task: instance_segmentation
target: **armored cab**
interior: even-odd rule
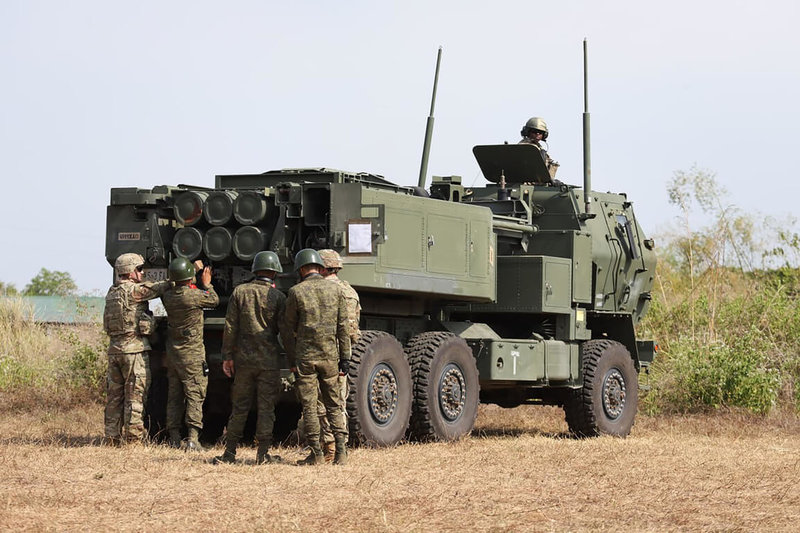
[[[366,444],[389,445],[407,438],[448,440],[467,434],[473,428],[480,400],[510,407],[526,403],[563,405],[570,430],[579,435],[628,434],[637,408],[638,375],[654,358],[654,343],[636,339],[635,327],[648,308],[656,261],[652,241],[646,239],[625,194],[590,193],[594,210],[588,214],[583,189],[551,180],[536,145],[487,145],[472,150],[489,184],[484,187],[465,187],[457,176],[434,177],[430,190],[396,185],[377,175],[326,169],[288,169],[248,175],[218,175],[213,189],[190,186],[112,189],[107,215],[106,257],[111,265],[119,254],[136,251],[146,258],[150,279],[162,279],[171,258],[201,259],[213,266],[214,284],[223,300],[219,308],[206,311],[205,341],[211,377],[205,408],[207,440],[221,431],[229,411],[228,382],[220,370],[220,344],[226,301],[235,286],[252,278],[248,265],[258,250],[274,250],[288,273],[295,253],[303,248],[333,248],[341,254],[344,267],[340,273],[360,293],[362,338],[354,347],[347,406],[353,439]],[[286,370],[286,393],[277,415],[284,429],[296,421],[298,411]],[[155,421],[163,411],[163,399],[155,393],[148,408]],[[285,274],[275,282],[284,291],[297,281],[295,274]],[[152,362],[156,377],[163,362],[156,349]]]

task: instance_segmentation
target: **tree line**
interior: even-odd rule
[[[65,271],[49,270],[45,268],[41,269],[21,291],[12,283],[0,281],[0,296],[71,296],[76,295],[78,291],[78,287],[71,274]]]

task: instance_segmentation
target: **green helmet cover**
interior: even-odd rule
[[[174,282],[190,280],[194,277],[195,273],[194,267],[188,259],[181,257],[172,260],[168,268],[169,280]]]
[[[276,253],[272,251],[261,251],[256,254],[253,260],[251,270],[252,272],[263,271],[269,271],[282,272],[282,267],[279,259]]]
[[[300,250],[297,254],[296,253],[294,266],[295,270],[299,270],[300,268],[309,264],[315,264],[321,267],[324,267],[324,263],[318,252],[316,250],[309,248]]]

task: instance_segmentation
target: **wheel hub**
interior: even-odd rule
[[[602,397],[603,408],[607,416],[612,419],[616,419],[620,417],[624,410],[626,398],[626,386],[624,378],[619,370],[615,368],[609,371],[606,375],[603,382]]]
[[[464,409],[466,400],[466,381],[461,368],[451,362],[445,368],[442,374],[439,384],[439,402],[442,413],[447,420],[454,421],[460,417]]]
[[[376,422],[380,425],[385,425],[391,420],[395,413],[398,402],[398,389],[395,375],[392,369],[383,362],[375,367],[370,377],[369,384],[369,398],[368,402],[371,415]]]

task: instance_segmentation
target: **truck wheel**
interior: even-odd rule
[[[411,435],[418,440],[438,440],[445,441],[454,440],[470,433],[474,426],[477,415],[479,399],[479,381],[476,363],[471,350],[464,340],[448,332],[426,332],[412,338],[406,349],[411,365],[414,384],[414,398],[411,421]]]
[[[611,340],[597,339],[584,342],[582,358],[583,388],[572,392],[564,406],[567,423],[571,432],[577,436],[586,437],[602,435],[627,436],[632,428],[638,404],[638,376],[629,351],[621,343]]]
[[[346,406],[348,415],[351,441],[355,444],[371,446],[388,446],[398,443],[403,439],[408,428],[412,401],[412,386],[410,368],[401,344],[390,334],[379,331],[363,331],[360,340],[352,348],[352,359],[348,377],[349,393]]]

